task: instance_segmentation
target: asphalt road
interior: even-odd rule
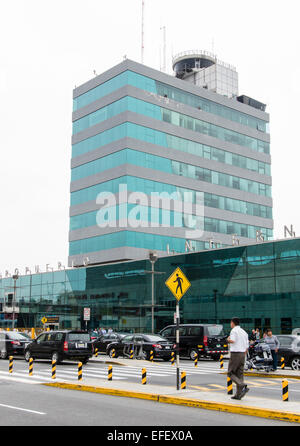
[[[172,426],[176,427],[181,426],[293,426],[294,424],[259,418],[186,407],[122,397],[112,396],[47,387],[38,384],[34,385],[4,380],[0,377],[0,426],[128,426]]]
[[[218,391],[222,392],[226,391],[226,374],[220,374],[220,367],[218,362],[207,360],[202,360],[198,362],[198,368],[194,367],[194,363],[189,360],[180,360],[181,371],[186,371],[187,375],[187,387],[197,390],[210,391]],[[11,377],[17,382],[25,382],[32,381],[37,383],[51,381],[51,361],[43,360],[36,360],[34,363],[34,372],[32,377],[28,377],[28,364],[21,358],[15,357],[14,363],[13,373]],[[245,381],[250,389],[251,395],[273,399],[281,399],[282,392],[281,379],[271,378],[245,377]],[[147,383],[161,385],[176,387],[176,366],[158,360],[153,363],[147,363]],[[113,380],[124,382],[128,381],[136,383],[140,382],[142,365],[138,366],[136,361],[134,366],[113,366]],[[103,363],[91,360],[89,363],[83,366],[83,377],[106,379],[108,365]],[[74,362],[65,362],[57,367],[57,379],[77,381],[77,364]],[[300,380],[289,378],[289,397],[290,401],[300,401]],[[8,373],[8,360],[0,360],[0,379],[7,377]],[[226,373],[228,361],[224,361],[224,370]]]

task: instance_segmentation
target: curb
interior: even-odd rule
[[[287,379],[291,378],[292,379],[296,379],[300,380],[300,376],[298,375],[291,375],[267,374],[262,374],[244,373],[244,376],[260,377],[277,378],[282,378]]]
[[[295,379],[296,379],[300,380],[300,375],[290,375],[278,374],[262,373],[248,372],[244,372],[243,376],[253,377],[272,378]],[[222,372],[222,374],[227,375],[227,372]]]
[[[279,378],[290,379],[288,378],[296,379],[300,380],[300,376],[298,375],[293,375],[277,374],[259,373],[251,373],[246,372],[245,374],[244,372],[244,376],[261,377],[275,378]]]
[[[221,403],[210,401],[185,398],[172,397],[163,395],[140,392],[136,392],[124,390],[81,385],[57,382],[58,383],[44,383],[41,385],[66,389],[83,391],[109,395],[135,398],[155,401],[159,403],[165,403],[205,409],[245,415],[284,421],[300,423],[300,413],[287,412],[278,410],[264,409],[253,406],[243,406],[227,403]]]

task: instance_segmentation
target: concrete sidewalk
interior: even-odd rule
[[[241,400],[232,400],[231,395],[227,395],[226,390],[223,392],[209,392],[201,391],[190,388],[177,391],[175,387],[136,383],[124,382],[95,378],[84,378],[80,381],[76,382],[72,381],[64,381],[44,383],[43,385],[73,390],[84,391],[102,394],[150,400],[161,403],[181,405],[192,407],[247,415],[278,420],[300,423],[300,406],[299,402],[288,401],[284,402],[280,399],[281,391],[280,383],[278,391],[279,397],[277,400],[256,397],[251,395],[251,391]]]

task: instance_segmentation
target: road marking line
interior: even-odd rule
[[[259,379],[258,381],[263,383],[272,384],[272,381],[270,380],[263,379]]]
[[[193,388],[204,391],[208,391],[211,390],[206,387],[191,385],[187,386],[190,388]]]
[[[226,388],[226,387],[221,385],[215,384],[210,384],[208,385],[214,387],[218,389],[222,389],[225,390]]]
[[[0,402],[0,406],[3,407],[4,407],[16,410],[24,411],[34,413],[40,415],[46,415],[46,413],[36,411],[22,408],[8,405],[2,404]]]

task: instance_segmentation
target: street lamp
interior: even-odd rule
[[[218,290],[216,289],[213,290],[214,294],[215,310],[215,323],[217,323],[217,294]]]
[[[152,294],[151,307],[151,311],[152,329],[152,334],[154,334],[154,273],[154,265],[158,258],[158,256],[156,252],[154,251],[150,251],[149,254],[149,259],[151,263],[152,287],[151,292]]]
[[[13,304],[13,310],[12,315],[13,317],[12,326],[13,331],[15,327],[15,311],[16,295],[16,281],[17,281],[19,277],[18,274],[14,274],[12,277],[14,281],[14,286],[13,301],[12,306]]]

